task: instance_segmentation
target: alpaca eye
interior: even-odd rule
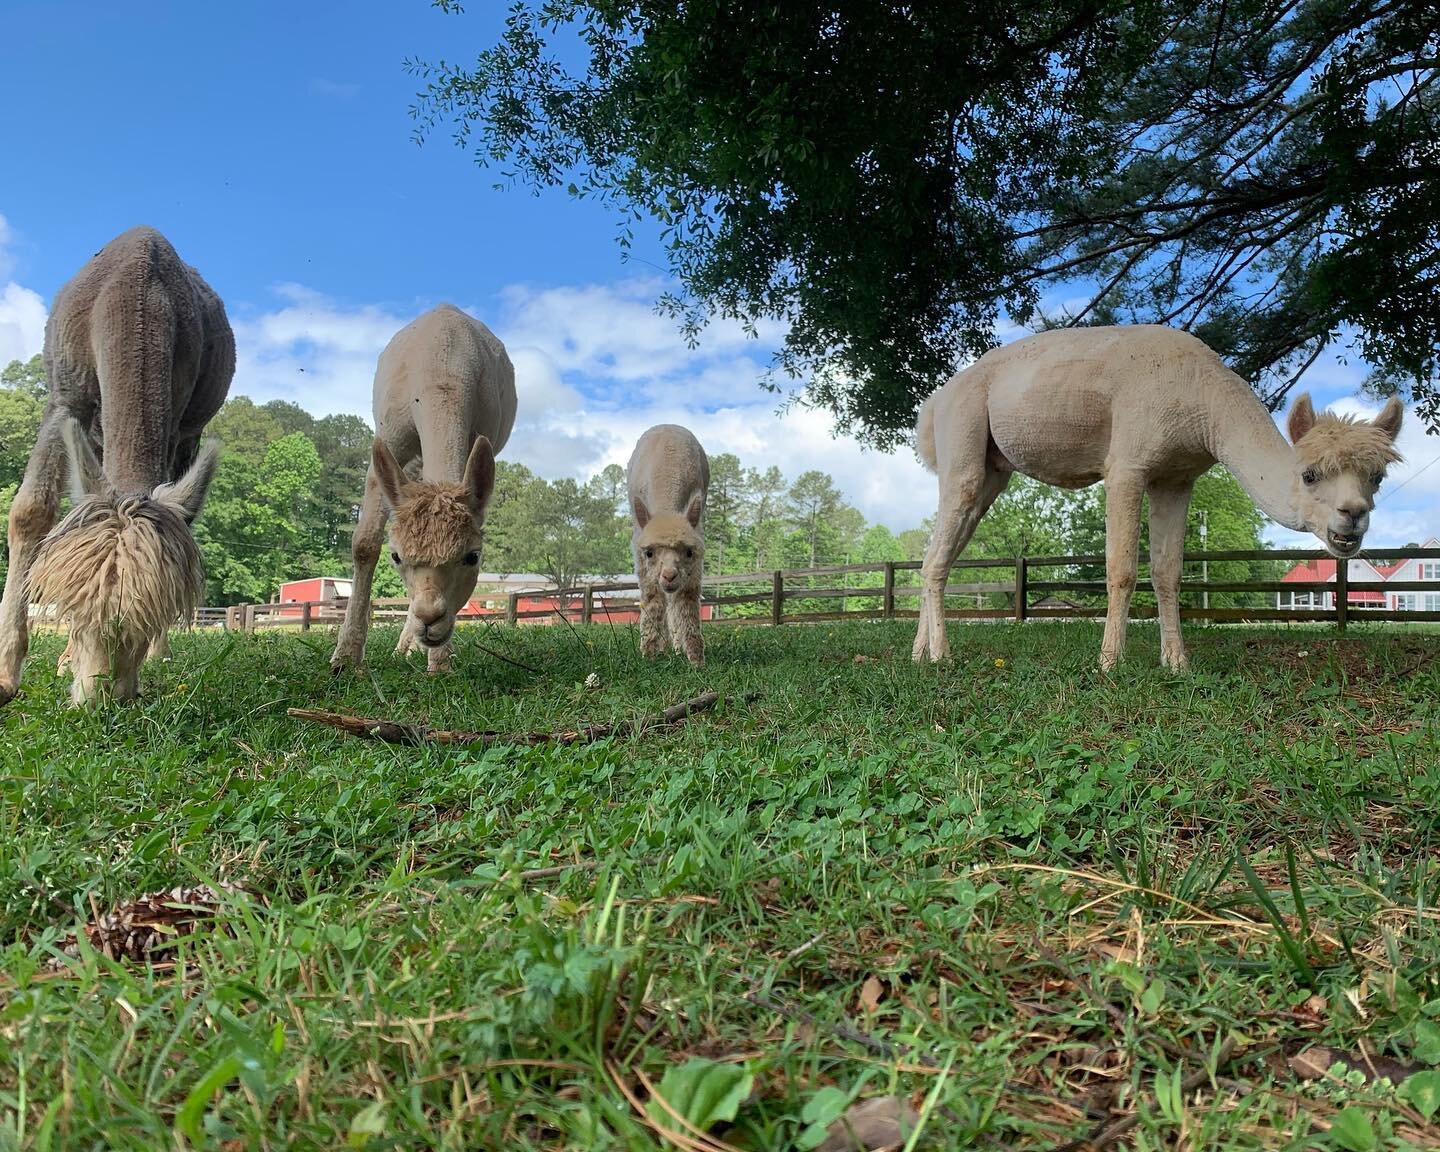
[[[468,566],[474,566],[478,565],[480,557],[478,551],[473,551],[466,553],[463,559],[464,564]]]
[[[1386,476],[1383,472],[1376,472],[1371,478],[1372,485],[1378,489]]]
[[[393,564],[397,566],[401,565],[401,559],[400,554],[396,551],[392,550],[390,553],[390,558]]]
[[[644,555],[646,559],[654,559],[654,548],[645,548],[644,551]]]
[[[688,559],[693,557],[694,553],[692,548],[687,547],[685,550],[685,557]]]
[[[1312,485],[1317,482],[1318,477],[1313,469],[1308,469],[1302,474],[1302,478],[1305,484]]]

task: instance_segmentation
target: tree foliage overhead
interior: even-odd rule
[[[1439,6],[1431,0],[1231,0],[1195,5],[1174,0],[835,4],[630,0],[516,0],[500,40],[467,66],[411,62],[426,83],[414,109],[422,134],[449,122],[460,144],[512,180],[612,202],[626,220],[658,220],[684,296],[663,300],[692,334],[712,314],[788,322],[779,363],[846,427],[884,447],[906,438],[916,404],[962,360],[988,348],[1001,318],[1032,324],[1159,320],[1196,330],[1277,405],[1298,372],[1344,329],[1353,331],[1383,386],[1405,385],[1434,408],[1440,315],[1432,304],[1440,285]],[[1088,296],[1070,315],[1042,316],[1041,295],[1058,288]]]

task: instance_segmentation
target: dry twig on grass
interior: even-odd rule
[[[328,725],[354,736],[389,743],[411,745],[430,743],[460,745],[541,745],[545,744],[568,745],[595,742],[609,738],[634,736],[655,728],[671,726],[692,715],[713,708],[723,697],[711,690],[652,715],[605,725],[590,725],[572,731],[513,733],[490,731],[451,731],[387,720],[352,716],[315,709],[289,708],[287,714],[301,720]],[[733,699],[746,704],[758,699],[758,693],[748,693]]]

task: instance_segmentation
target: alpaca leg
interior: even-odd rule
[[[664,593],[656,582],[646,579],[641,584],[641,653],[647,659],[657,658],[666,651],[669,641],[666,623],[666,613]]]
[[[1108,606],[1100,659],[1101,670],[1107,672],[1113,669],[1123,653],[1130,603],[1137,581],[1140,507],[1144,491],[1143,479],[1131,474],[1113,474],[1106,479],[1106,557]]]
[[[699,594],[698,590],[683,590],[666,598],[666,609],[668,629],[674,649],[684,652],[692,667],[701,667],[704,661],[704,652],[700,626]]]
[[[22,482],[10,509],[8,529],[9,565],[0,607],[0,705],[7,703],[17,692],[22,667],[28,648],[28,576],[39,544],[54,524],[58,514],[61,488],[66,470],[65,452],[61,435],[61,422],[69,416],[53,407],[43,421]]]
[[[332,669],[337,672],[347,667],[358,668],[363,662],[366,639],[368,634],[373,576],[384,539],[384,529],[387,516],[378,481],[372,469],[368,474],[360,518],[352,538],[352,552],[354,567],[352,590],[331,662]]]
[[[944,591],[955,559],[968,542],[976,527],[994,501],[1009,483],[1010,473],[987,469],[977,474],[947,474],[942,481],[942,492],[934,531],[922,567],[922,596],[919,627],[911,657],[917,661],[924,659],[927,647],[932,662],[948,658],[949,648],[944,612]]]
[[[1182,572],[1186,518],[1193,484],[1171,487],[1153,487],[1149,489],[1151,577],[1157,600],[1162,664],[1173,671],[1184,671],[1188,662],[1184,649],[1180,623],[1179,594]]]
[[[162,632],[153,639],[148,650],[146,659],[170,659],[172,654],[168,638],[168,630]]]
[[[432,675],[450,671],[451,665],[451,645],[447,640],[447,643],[438,647],[427,648],[427,672]]]

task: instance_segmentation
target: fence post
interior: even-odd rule
[[[1346,630],[1348,609],[1348,559],[1344,558],[1337,559],[1335,594],[1336,598],[1336,622],[1338,632],[1343,634]]]
[[[301,618],[300,627],[302,632],[310,630],[311,626],[312,608],[312,603],[307,601],[302,604],[301,611]]]
[[[1025,622],[1027,615],[1027,560],[1023,555],[1016,558],[1015,571],[1015,598],[1014,613],[1016,622]]]
[[[586,584],[583,590],[581,612],[581,624],[586,625],[592,624],[594,590],[592,584]]]
[[[895,608],[895,565],[893,561],[887,561],[884,565],[883,608],[882,613],[884,619],[893,619]]]
[[[771,622],[776,627],[782,623],[784,594],[783,581],[783,572],[779,570],[774,570],[772,580]]]
[[[518,606],[519,592],[511,592],[507,598],[506,623],[512,626],[518,624]]]
[[[253,633],[255,629],[255,609],[257,607],[253,604],[247,604],[243,606],[243,615],[242,630],[246,633]]]

